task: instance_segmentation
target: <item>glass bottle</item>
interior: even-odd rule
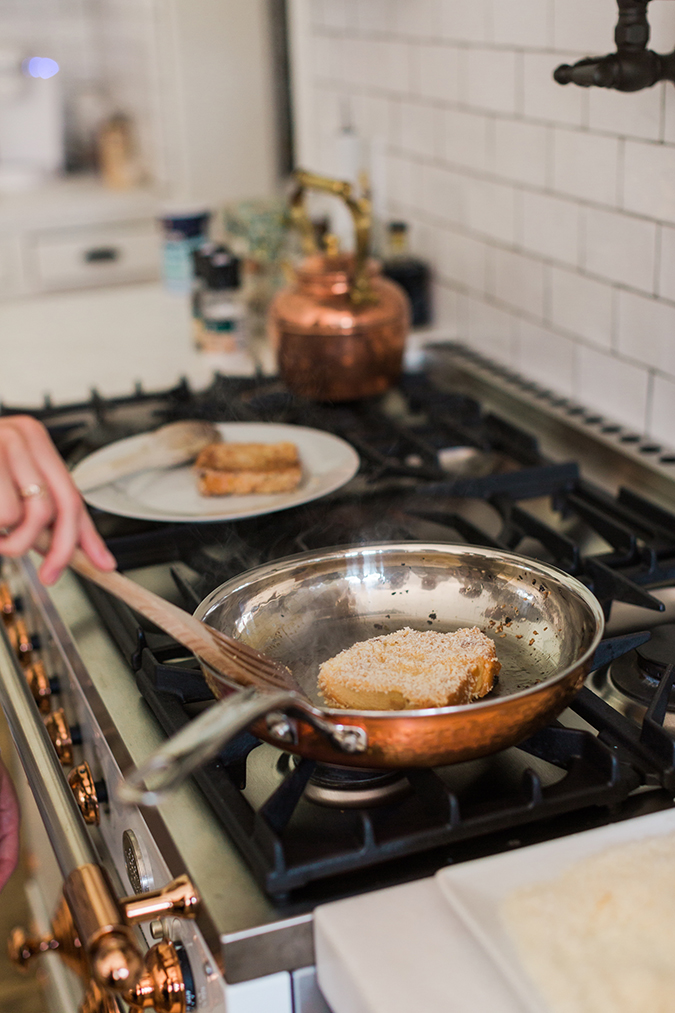
[[[408,247],[408,227],[405,222],[393,221],[387,226],[387,254],[383,264],[383,274],[400,285],[408,296],[411,306],[411,324],[415,327],[428,325],[431,321],[430,267],[425,262],[410,255]]]

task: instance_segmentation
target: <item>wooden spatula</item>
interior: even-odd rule
[[[193,460],[204,446],[220,440],[219,431],[213,423],[199,420],[171,422],[153,431],[121,441],[117,453],[111,449],[105,460],[85,459],[73,469],[72,478],[79,490],[83,493],[126,476],[148,469],[176,466]]]
[[[286,666],[217,630],[175,605],[133,581],[118,571],[106,572],[99,570],[80,549],[76,549],[68,566],[114,595],[169,634],[208,664],[212,669],[238,684],[262,689],[277,688],[296,689],[296,683]],[[43,543],[37,546],[42,551]]]

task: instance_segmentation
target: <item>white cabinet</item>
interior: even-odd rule
[[[157,229],[152,221],[135,222],[75,229],[56,229],[29,236],[27,254],[27,272],[38,290],[60,289],[134,281],[150,280],[158,276],[160,242]]]

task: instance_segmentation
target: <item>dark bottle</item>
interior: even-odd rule
[[[383,274],[400,285],[409,297],[411,308],[411,323],[413,327],[428,325],[431,321],[430,268],[426,263],[410,255],[408,251],[408,226],[405,222],[396,221],[389,223],[387,229],[387,255],[383,265]]]

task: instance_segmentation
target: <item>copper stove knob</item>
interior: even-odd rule
[[[187,1013],[188,1008],[193,1008],[193,996],[189,996],[185,980],[183,966],[176,946],[168,940],[163,940],[150,949],[146,957],[146,972],[136,987],[122,996],[132,1010],[153,1009],[158,1013]]]
[[[21,618],[13,617],[7,626],[7,632],[10,643],[13,649],[22,663],[29,663],[32,653],[34,645],[33,640],[28,633],[25,623]]]
[[[32,695],[36,702],[41,713],[48,714],[51,708],[51,696],[55,689],[56,681],[48,677],[42,661],[37,661],[26,667],[25,674],[28,685]]]
[[[100,987],[94,980],[91,980],[79,1009],[78,1013],[119,1013],[119,1008],[113,996],[105,990]]]
[[[2,582],[0,585],[0,613],[6,625],[8,625],[13,621],[16,610],[15,603],[10,592],[9,587],[6,583]]]
[[[107,794],[105,782],[101,781],[95,782],[90,767],[86,761],[73,769],[68,776],[68,782],[75,796],[77,804],[87,824],[92,825],[100,825],[100,812],[99,803],[107,803]]]
[[[62,707],[45,716],[44,722],[58,757],[62,764],[69,765],[73,763],[73,746],[82,743],[79,726],[70,727]]]
[[[69,907],[63,898],[52,921],[52,936],[41,937],[29,935],[24,928],[16,927],[10,932],[7,949],[10,959],[18,968],[25,971],[33,958],[43,953],[57,950],[64,961],[74,972],[84,977],[88,976],[85,956],[75,929]]]

